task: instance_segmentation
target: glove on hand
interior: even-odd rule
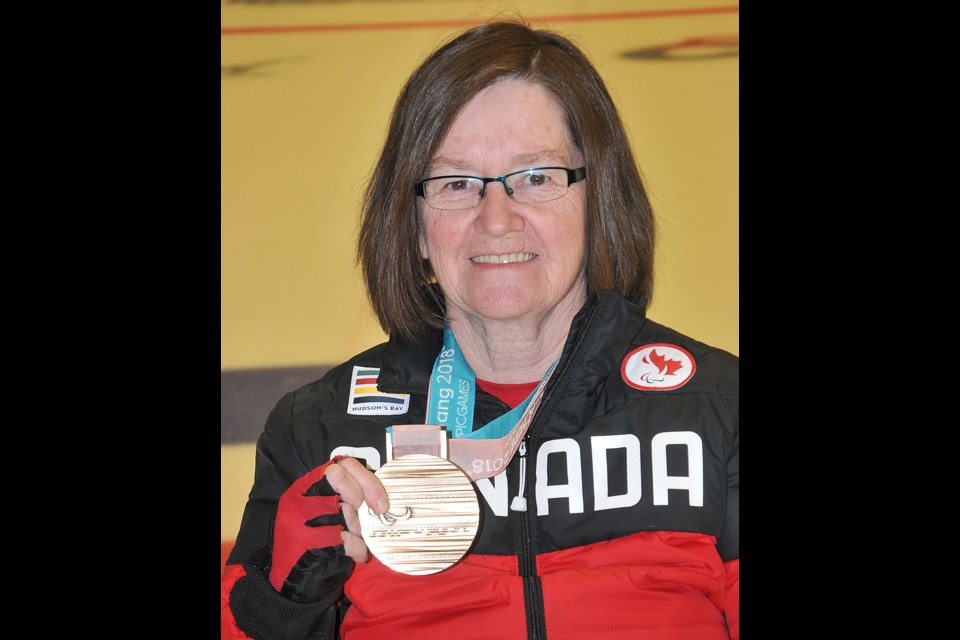
[[[298,602],[311,602],[325,596],[344,583],[354,561],[345,555],[341,536],[345,523],[340,507],[340,497],[333,490],[324,476],[327,467],[343,457],[338,456],[297,479],[284,493],[279,500],[273,532],[272,563],[269,576],[271,585],[284,596]]]

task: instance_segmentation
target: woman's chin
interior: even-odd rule
[[[471,297],[470,306],[473,313],[483,318],[493,320],[507,320],[524,316],[532,310],[534,306],[532,292],[519,287],[512,286],[504,287],[491,287],[476,291]]]

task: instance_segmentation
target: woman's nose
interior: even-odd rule
[[[479,204],[479,211],[477,223],[484,232],[491,235],[501,235],[513,231],[521,229],[523,225],[523,220],[518,210],[518,205],[508,193],[506,184],[491,182],[486,185],[483,196]]]
[[[498,187],[489,188],[480,202],[477,223],[481,231],[489,235],[503,235],[523,228],[523,219],[517,209],[519,205],[502,189]]]

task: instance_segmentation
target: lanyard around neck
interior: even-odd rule
[[[475,478],[495,476],[514,455],[540,403],[547,382],[556,364],[551,365],[538,385],[525,400],[505,414],[474,431],[473,427],[476,390],[476,378],[473,370],[464,358],[451,329],[445,326],[443,347],[434,364],[428,392],[427,423],[445,426],[450,438],[449,446],[451,460]]]

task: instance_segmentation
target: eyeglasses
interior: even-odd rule
[[[503,184],[507,194],[519,203],[539,203],[555,200],[565,195],[570,185],[584,179],[586,175],[585,167],[570,169],[559,167],[541,167],[521,170],[498,177],[482,177],[462,175],[448,175],[431,177],[420,181],[414,185],[416,195],[424,198],[427,204],[433,208],[447,210],[467,209],[479,204],[486,191],[487,184],[491,182],[499,182]]]

